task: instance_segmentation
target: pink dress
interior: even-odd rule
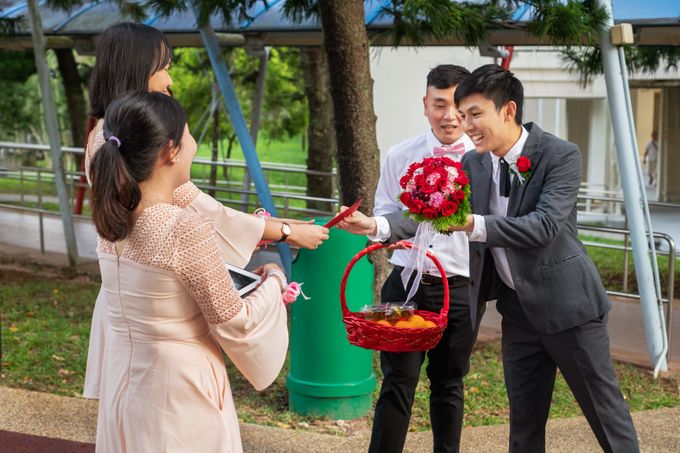
[[[135,225],[119,257],[113,243],[101,239],[98,251],[102,281],[102,300],[105,306],[108,322],[102,361],[96,452],[242,452],[238,422],[221,351],[226,352],[230,359],[258,390],[266,387],[276,378],[284,362],[288,344],[287,318],[278,283],[274,278],[266,279],[248,298],[240,299],[223,262],[212,222],[207,217],[167,204],[160,203],[145,209]]]
[[[224,206],[213,198],[202,192],[190,181],[175,190],[173,204],[189,212],[204,214],[213,221],[220,251],[225,262],[241,268],[245,267],[262,236],[264,229],[264,221],[254,216],[246,214]],[[107,329],[107,323],[105,305],[102,300],[101,290],[95,303],[90,335],[86,371],[84,382],[83,397],[95,399],[99,398],[103,354],[105,346],[105,336]],[[99,120],[88,138],[88,144],[85,155],[85,172],[89,183],[89,165],[94,152],[104,143],[103,130],[103,120]]]

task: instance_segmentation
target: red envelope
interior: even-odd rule
[[[323,226],[326,228],[331,228],[348,216],[356,212],[361,203],[362,203],[363,199],[359,199],[358,201],[353,204],[353,205],[343,212],[339,214]]]

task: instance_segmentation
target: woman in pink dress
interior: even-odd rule
[[[100,238],[98,252],[102,282],[102,292],[109,322],[103,358],[96,448],[98,452],[242,452],[237,418],[221,351],[225,353],[258,390],[267,387],[278,374],[284,362],[288,343],[286,310],[280,295],[287,283],[277,264],[267,264],[260,271],[263,281],[251,295],[243,299],[239,296],[225,267],[213,224],[209,217],[173,205],[174,192],[189,176],[191,161],[196,151],[196,144],[187,127],[185,114],[176,100],[159,93],[136,92],[116,101],[108,108],[103,128],[105,141],[90,163],[93,220]],[[239,244],[239,236],[229,240]]]
[[[98,39],[96,60],[90,81],[90,93],[91,115],[97,119],[96,125],[89,135],[85,155],[85,172],[90,182],[89,166],[94,154],[105,142],[102,129],[104,113],[113,101],[128,92],[143,90],[171,95],[172,80],[169,74],[172,52],[165,35],[154,27],[133,23],[120,23],[107,28]],[[245,267],[260,240],[277,241],[283,237],[284,222],[292,230],[285,241],[294,246],[311,249],[315,248],[328,238],[328,230],[310,222],[270,218],[262,219],[227,207],[201,191],[190,180],[187,172],[186,179],[174,190],[172,204],[191,212],[204,214],[213,221],[221,254],[225,262],[241,268]],[[104,351],[107,326],[106,314],[101,291],[95,304],[91,329],[83,395],[87,398],[99,398],[101,359]]]

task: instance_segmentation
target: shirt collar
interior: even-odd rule
[[[427,141],[427,145],[431,154],[433,148],[438,147],[444,146],[436,137],[431,129],[428,129],[426,136]],[[449,146],[454,146],[460,143],[464,143],[466,152],[470,150],[474,149],[474,145],[471,140],[467,135],[468,134],[463,133],[459,139]]]
[[[521,134],[519,138],[506,154],[504,158],[508,164],[514,164],[520,155],[528,138],[529,134],[527,130],[522,125],[521,130]],[[498,168],[498,164],[500,157],[496,156],[494,153],[490,152],[493,164],[494,169]]]

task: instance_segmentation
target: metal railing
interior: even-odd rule
[[[629,268],[628,264],[629,258],[629,254],[632,250],[632,247],[628,241],[629,233],[627,229],[583,225],[579,224],[578,228],[580,232],[587,231],[601,234],[621,236],[621,244],[612,244],[581,239],[585,245],[589,247],[617,250],[622,251],[624,263],[623,286],[623,291],[607,290],[607,295],[636,300],[640,300],[640,294],[628,291]],[[671,353],[671,345],[673,322],[673,306],[675,279],[676,247],[674,239],[666,233],[654,232],[653,234],[654,238],[663,241],[667,244],[667,250],[657,247],[656,250],[657,257],[662,256],[667,256],[668,260],[666,294],[666,298],[662,296],[659,302],[666,307],[666,322],[668,346],[666,354],[668,362],[670,361]]]
[[[309,175],[332,177],[337,182],[337,172],[320,172],[309,170],[303,165],[261,163],[268,181],[278,179],[277,183],[269,184],[280,215],[284,217],[303,216],[332,215],[339,203],[338,198],[318,198],[305,195],[307,188],[299,182]],[[44,208],[44,202],[56,201],[56,191],[44,191],[43,185],[52,183],[53,177],[51,168],[32,165],[11,167],[3,164],[3,156],[18,151],[47,151],[49,146],[0,142],[0,179],[19,180],[18,206],[0,201],[0,207],[38,215],[42,252],[44,253],[43,216],[48,215],[59,216],[58,212]],[[598,190],[583,184],[579,192],[578,203],[579,215],[590,213],[620,215],[623,221],[623,228],[617,228],[579,224],[579,231],[588,231],[600,236],[621,238],[621,244],[609,244],[601,242],[583,241],[588,247],[622,250],[623,268],[622,291],[608,290],[608,295],[639,300],[639,295],[628,290],[628,282],[630,273],[629,254],[632,250],[629,232],[626,227],[625,212],[622,198],[615,196],[619,193],[615,191]],[[195,184],[205,192],[214,192],[216,199],[224,204],[249,212],[257,207],[257,194],[254,188],[243,189],[242,176],[247,167],[245,162],[234,160],[216,162],[196,157],[192,167]],[[666,296],[660,302],[666,305],[668,348],[667,354],[670,358],[676,251],[674,239],[665,233],[654,233],[655,238],[667,244],[667,250],[657,250],[658,255],[669,257]],[[72,166],[65,172],[72,200],[76,188],[83,185],[79,182],[82,174]],[[227,178],[218,179],[218,184],[212,185],[207,173],[213,166]],[[678,204],[658,202],[649,202],[649,206],[680,209]],[[82,148],[63,148],[65,155],[75,156],[84,154]],[[326,204],[328,209],[314,209],[307,206],[311,202]],[[34,201],[37,207],[23,206],[28,202]],[[35,184],[35,190],[26,189],[29,184]],[[85,219],[89,216],[77,216]]]
[[[281,217],[295,216],[306,217],[323,215],[327,216],[337,212],[337,174],[335,170],[328,172],[309,170],[303,165],[262,162],[261,166],[272,191],[272,196]],[[250,212],[259,207],[257,193],[253,185],[248,188],[243,188],[243,176],[247,168],[246,162],[233,159],[215,162],[202,158],[196,158],[193,162],[192,169],[193,179],[199,188],[214,193],[216,198],[226,204],[246,212]],[[43,193],[43,183],[54,180],[51,167],[42,167],[35,165],[24,165],[20,163],[25,154],[37,152],[44,153],[50,149],[47,145],[17,143],[0,141],[0,179],[19,181],[18,203],[22,206],[28,202],[37,204],[37,208],[41,210],[45,195],[56,195],[56,191]],[[62,147],[65,158],[65,175],[71,201],[77,188],[88,186],[80,182],[82,174],[79,168],[75,168],[76,156],[83,156],[83,148]],[[332,178],[332,198],[306,196],[307,188],[305,184],[307,176],[324,176]],[[215,167],[228,178],[217,178],[216,184],[211,184],[208,174],[211,167]],[[38,185],[35,191],[26,190],[27,183]]]

